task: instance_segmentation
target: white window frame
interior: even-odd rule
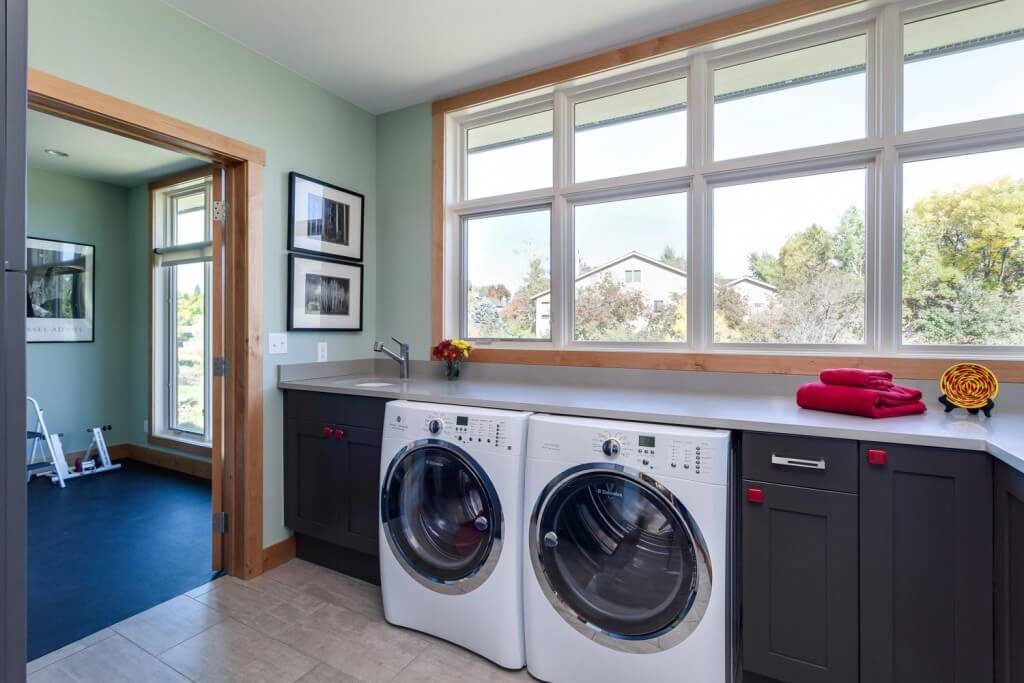
[[[706,46],[445,114],[443,330],[446,337],[463,332],[460,294],[464,255],[460,243],[460,226],[466,217],[550,204],[552,210],[550,340],[475,340],[497,348],[654,351],[796,355],[879,356],[1024,357],[1024,346],[910,345],[902,340],[902,170],[904,162],[1024,146],[1024,113],[904,132],[902,118],[903,24],[984,4],[975,0],[868,2],[858,10],[847,8]],[[865,343],[834,345],[719,343],[713,342],[713,248],[712,193],[715,187],[865,167]],[[573,341],[573,206],[608,201],[685,190],[688,202],[687,269],[688,334],[685,342],[657,343],[630,342],[602,343]],[[713,74],[716,69],[864,34],[866,38],[865,136],[859,139],[718,161],[713,161]],[[687,162],[685,166],[578,183],[573,183],[573,107],[576,103],[682,77],[687,78]],[[471,200],[465,199],[465,129],[548,109],[553,111],[553,187]]]
[[[153,328],[152,332],[153,348],[151,363],[153,409],[151,435],[196,446],[209,447],[212,442],[212,311],[212,177],[207,176],[156,190],[152,199],[154,206],[153,244],[156,257],[153,264],[152,283]],[[174,264],[204,262],[205,270],[205,305],[204,346],[206,358],[204,365],[204,429],[202,433],[180,428],[176,419],[177,395],[175,377],[177,351],[175,338],[176,314]],[[192,244],[173,245],[173,237],[176,221],[174,214],[174,199],[200,192],[205,192],[206,222],[203,241]],[[167,259],[168,265],[160,265],[161,259]]]

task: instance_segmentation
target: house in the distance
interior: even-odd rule
[[[627,287],[640,289],[656,311],[665,306],[671,305],[671,294],[685,295],[687,288],[687,272],[654,258],[635,251],[631,251],[604,264],[581,273],[575,279],[575,290],[594,284],[607,274]],[[734,289],[742,295],[751,313],[762,310],[767,307],[776,290],[772,285],[747,275],[726,282],[719,287]],[[551,290],[547,289],[531,297],[535,307],[537,338],[547,338],[550,333]],[[638,326],[644,321],[637,321]]]

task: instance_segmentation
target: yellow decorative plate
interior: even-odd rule
[[[978,409],[986,407],[990,400],[994,400],[998,394],[999,388],[998,382],[994,374],[985,366],[973,363],[959,363],[948,368],[943,374],[940,380],[940,390],[951,404],[966,409]]]

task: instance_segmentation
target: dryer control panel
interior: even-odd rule
[[[687,430],[686,434],[673,433],[674,430],[653,428],[647,433],[618,430],[604,430],[592,433],[590,445],[593,459],[617,463],[638,470],[664,476],[674,476],[720,484],[728,480],[728,439],[723,440],[716,432],[711,432],[706,436],[700,435],[698,430]]]

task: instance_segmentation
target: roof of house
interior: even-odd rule
[[[743,276],[729,281],[720,286],[723,288],[729,288],[741,283],[742,282],[748,282],[754,285],[773,292],[778,289],[774,286],[765,282],[749,276]]]
[[[630,251],[612,260],[601,265],[586,271],[576,276],[575,282],[579,282],[609,268],[629,259],[634,258],[644,261],[652,265],[681,276],[685,278],[688,274],[680,269],[648,256],[636,251]],[[547,289],[534,295],[530,300],[535,300],[550,293],[550,289]]]

